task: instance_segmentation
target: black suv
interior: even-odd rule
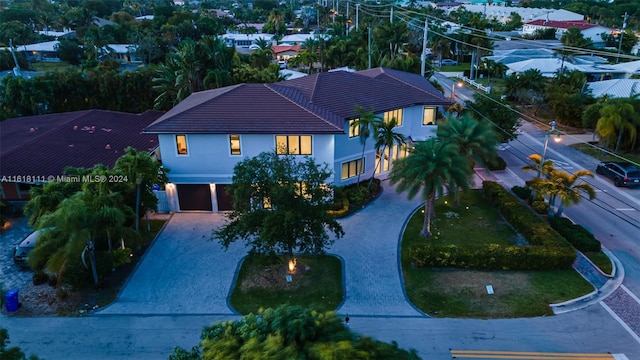
[[[596,173],[609,177],[614,181],[615,186],[628,186],[626,187],[635,186],[640,186],[640,169],[629,163],[623,162],[601,162],[596,169]]]

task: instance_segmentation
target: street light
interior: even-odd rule
[[[463,83],[461,82],[455,82],[455,80],[452,84],[451,89],[451,102],[454,103],[455,103],[455,92],[456,84],[458,87],[462,87],[463,85]]]
[[[560,131],[555,128],[556,124],[556,120],[550,122],[551,129],[550,130],[546,132],[545,139],[542,156],[541,157],[539,165],[537,174],[537,178],[541,178],[540,177],[545,159],[546,153],[548,146],[549,136],[551,135],[555,135],[553,139],[557,143],[561,141]]]

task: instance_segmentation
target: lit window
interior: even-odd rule
[[[348,162],[342,164],[342,172],[341,179],[344,180],[364,173],[364,158],[359,159]]]
[[[394,118],[396,119],[396,126],[402,126],[403,122],[403,109],[395,109],[397,110],[388,111],[383,114],[383,116],[384,122],[388,123],[389,122]]]
[[[231,134],[230,136],[229,134],[230,144],[230,151],[231,155],[241,155],[240,135],[235,134]]]
[[[349,120],[349,138],[359,137],[358,136],[360,135],[360,126],[356,123],[360,120],[358,119],[352,119],[354,120]]]
[[[424,107],[423,120],[422,124],[425,125],[435,125],[436,123],[436,108],[434,107]]]
[[[188,154],[187,145],[186,135],[176,135],[177,153],[181,155],[186,155]]]
[[[312,155],[312,137],[309,135],[276,135],[276,150],[277,154],[282,155],[286,154],[297,155]]]
[[[383,155],[383,162],[382,171],[387,172],[385,171],[389,171],[389,165],[390,165],[389,161],[390,155],[390,151],[389,147],[385,147],[385,149]]]

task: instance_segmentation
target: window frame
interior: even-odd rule
[[[281,155],[307,156],[313,156],[313,135],[275,135],[276,154]],[[289,146],[294,137],[298,139],[298,151],[295,153],[292,152]],[[278,138],[285,138],[285,144],[286,148],[283,153],[278,147]],[[309,152],[307,153],[303,152],[303,138],[307,138],[308,136],[309,142]]]
[[[176,155],[181,156],[188,156],[189,154],[189,148],[187,136],[186,134],[176,134],[174,140],[175,138],[175,145]],[[179,138],[181,137],[185,138],[184,139],[184,154],[181,150],[179,146],[180,144]]]
[[[356,159],[349,161],[341,163],[341,180],[347,180],[356,177],[365,173],[365,159],[363,156],[362,158]],[[355,173],[351,175],[350,169],[350,165],[351,163],[355,163],[356,169]],[[359,174],[357,168],[358,166],[358,162],[360,162],[360,172]],[[345,164],[347,167],[347,174],[345,177]]]
[[[360,136],[360,126],[356,126],[354,125],[358,120],[359,122],[359,118],[355,118],[355,119],[348,120],[348,131],[347,131],[349,139],[356,138]]]
[[[403,108],[397,108],[383,113],[383,120],[386,124],[387,123],[391,121],[391,119],[395,117],[397,122],[395,126],[399,127],[403,125],[403,119],[404,113]],[[396,116],[399,114],[401,116]]]
[[[423,109],[423,114],[422,125],[425,126],[433,126],[437,125],[437,107],[433,106],[424,106]],[[425,114],[428,109],[433,111],[433,116],[432,120],[428,123],[427,124]]]
[[[230,154],[232,156],[240,156],[242,155],[242,151],[241,138],[240,134],[229,134],[229,138]],[[233,138],[235,135],[237,138],[237,142],[238,146],[237,147],[237,153],[234,153],[234,149],[233,144],[234,139]]]

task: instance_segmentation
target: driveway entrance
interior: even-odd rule
[[[225,222],[224,213],[175,213],[149,249],[113,303],[102,310],[97,314],[233,314],[232,310],[225,304],[231,288],[236,270],[241,260],[247,253],[241,241],[232,244],[227,252],[215,241],[210,240],[212,230]]]

